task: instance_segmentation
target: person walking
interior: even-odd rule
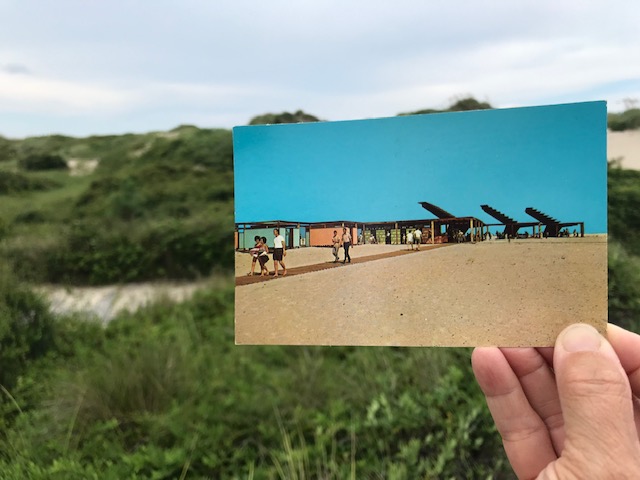
[[[261,251],[258,257],[259,262],[261,267],[261,276],[268,276],[269,274],[268,268],[266,266],[267,261],[268,263],[269,258],[268,254],[269,250],[267,243],[267,238],[262,236],[261,241]]]
[[[407,235],[407,244],[409,244],[411,248],[411,250],[413,250],[413,246],[414,240],[413,232],[409,232]]]
[[[332,242],[333,246],[332,251],[333,254],[335,259],[333,263],[337,263],[339,260],[339,252],[340,244],[341,242],[340,237],[337,232],[337,230],[334,230],[333,235]]]
[[[253,276],[255,271],[256,263],[258,261],[258,257],[260,252],[261,240],[260,236],[255,236],[254,239],[255,244],[253,248],[249,250],[252,257],[252,261],[250,273],[246,274],[249,276]]]
[[[283,271],[282,277],[285,276],[287,272],[286,267],[283,260],[286,255],[285,240],[283,236],[279,234],[279,229],[273,229],[274,237],[274,251],[273,255],[274,265],[274,277],[278,277],[278,264],[282,265]]]
[[[351,263],[351,258],[349,254],[349,248],[351,245],[352,238],[346,227],[343,227],[342,242],[342,246],[344,249],[345,257],[343,261],[343,263],[347,263],[345,262]]]
[[[414,243],[416,244],[417,248],[417,250],[420,250],[420,247],[422,235],[422,232],[419,227],[418,229],[415,230],[414,235]]]

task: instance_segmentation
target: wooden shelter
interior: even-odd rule
[[[470,241],[474,242],[484,240],[485,236],[485,228],[488,233],[488,227],[482,220],[471,216],[459,217],[433,204],[426,202],[417,202],[424,208],[434,214],[438,218],[431,221],[430,227],[432,240],[432,243]]]
[[[486,204],[481,206],[481,209],[501,223],[495,224],[489,224],[486,226],[505,226],[504,230],[502,234],[505,238],[517,238],[519,229],[528,227],[533,229],[532,233],[532,237],[541,236],[541,222],[519,222],[503,213]]]
[[[574,226],[578,226],[580,230],[579,236],[584,238],[584,222],[562,222],[538,210],[531,207],[525,209],[526,213],[534,218],[544,225],[545,229],[542,236],[549,237],[556,237],[561,236],[562,229]]]

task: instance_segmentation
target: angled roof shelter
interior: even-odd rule
[[[456,216],[441,208],[433,204],[426,202],[418,202],[421,206],[433,214],[437,217],[441,219],[446,219],[455,218]]]
[[[553,237],[559,237],[562,229],[566,227],[576,226],[580,226],[580,236],[584,237],[584,222],[562,222],[539,210],[529,207],[525,209],[526,213],[534,218],[544,225],[545,225],[544,236]]]
[[[519,222],[512,218],[488,205],[484,204],[486,205],[481,205],[482,210],[494,218],[498,220],[501,224],[505,226],[504,235],[508,235],[512,238],[516,238],[518,230],[522,227],[534,227],[538,225],[538,222]]]
[[[426,202],[417,202],[424,208],[436,216],[438,219],[431,222],[437,232],[441,232],[441,227],[444,226],[446,235],[450,241],[456,241],[460,234],[465,235],[467,231],[471,230],[470,235],[472,239],[479,239],[483,238],[485,224],[478,218],[469,216],[463,217],[459,217],[433,204]]]

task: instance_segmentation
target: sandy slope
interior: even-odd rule
[[[613,132],[609,131],[607,135],[607,159],[611,160],[615,158],[622,158],[621,164],[623,168],[640,170],[640,130],[632,130],[634,131]]]
[[[118,313],[124,310],[134,311],[145,305],[164,298],[177,302],[189,299],[200,288],[216,288],[229,280],[221,277],[198,282],[183,283],[155,282],[105,286],[101,287],[74,287],[68,288],[50,285],[42,286],[37,289],[40,293],[44,294],[50,303],[52,312],[59,314],[67,314],[79,312],[89,314],[102,321],[107,322],[114,318]]]
[[[485,242],[477,244],[463,244],[416,254],[342,267],[236,288],[236,339],[237,343],[355,345],[432,345],[455,346],[488,345],[551,345],[563,326],[578,320],[594,324],[603,330],[607,316],[607,269],[605,236],[590,236],[585,238]]]

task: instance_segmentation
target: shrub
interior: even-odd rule
[[[609,321],[630,330],[640,333],[640,257],[629,254],[621,244],[614,239],[611,239],[608,246],[608,269]]]
[[[48,312],[48,307],[42,299],[25,286],[20,284],[10,272],[4,267],[0,267],[0,384],[7,389],[11,389],[30,362],[45,355],[53,343],[53,316]]]
[[[268,113],[256,116],[250,120],[249,125],[274,124],[296,123],[311,122],[316,122],[321,121],[313,115],[305,113],[301,109],[293,113],[283,112],[278,114]]]
[[[42,191],[52,189],[58,187],[58,183],[48,179],[32,178],[23,174],[0,170],[0,195],[5,194],[12,194],[30,191]]]
[[[608,128],[613,131],[620,131],[636,129],[640,128],[640,109],[636,108],[633,108],[621,113],[610,113],[608,116]]]
[[[37,171],[40,170],[50,170],[67,169],[67,162],[59,155],[47,153],[40,153],[38,154],[32,154],[20,159],[18,163],[19,167],[25,170]]]
[[[609,167],[608,172],[608,222],[609,234],[623,245],[628,252],[636,255],[640,254],[640,171],[626,170],[614,167]]]
[[[7,161],[14,159],[16,155],[17,151],[16,145],[16,141],[9,140],[1,136],[0,137],[0,162]]]
[[[17,215],[14,220],[14,223],[31,224],[38,223],[42,223],[46,221],[46,215],[40,211],[36,210],[28,210]]]

